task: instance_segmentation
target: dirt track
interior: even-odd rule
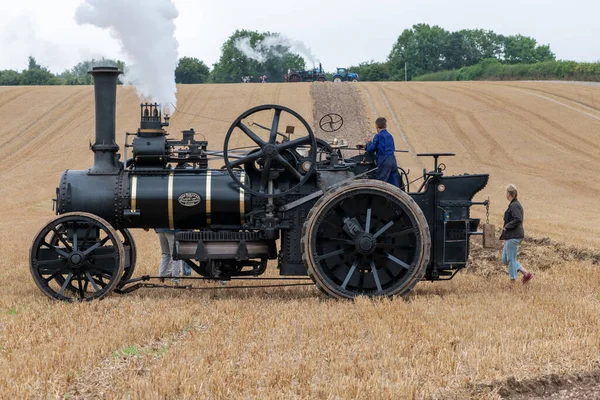
[[[525,381],[550,374],[562,375],[597,370],[600,360],[598,257],[563,257],[560,250],[541,254],[542,245],[525,248],[527,262],[544,262],[535,266],[536,277],[529,289],[509,292],[496,254],[486,265],[494,274],[474,268],[448,283],[420,283],[408,301],[359,301],[352,303],[323,300],[314,287],[214,293],[143,291],[124,297],[113,296],[99,303],[69,305],[48,302],[33,283],[28,270],[28,250],[35,232],[53,215],[51,199],[63,169],[87,169],[93,159],[87,143],[95,136],[92,87],[0,87],[0,173],[1,177],[0,246],[3,267],[0,282],[0,389],[6,397],[83,398],[278,398],[404,398],[450,398],[478,385],[506,382],[511,375]],[[600,86],[480,82],[476,83],[361,83],[353,86],[350,107],[335,91],[324,97],[346,107],[348,134],[362,139],[363,119],[370,128],[375,115],[387,116],[398,147],[412,151],[398,160],[417,175],[432,162],[415,157],[417,152],[454,150],[458,156],[447,160],[449,173],[489,172],[493,178],[483,194],[493,199],[492,218],[498,224],[505,205],[503,186],[511,181],[520,186],[528,233],[574,244],[600,248],[599,181]],[[315,126],[311,84],[180,85],[177,112],[172,119],[171,134],[192,127],[208,139],[213,149],[220,148],[230,122],[247,108],[266,103],[280,103],[298,111]],[[139,102],[132,89],[118,88],[117,143],[123,144],[125,131],[138,127]],[[139,255],[138,275],[155,272],[159,256],[155,234],[135,231]],[[499,384],[482,398],[498,398]],[[136,355],[123,354],[135,348]]]

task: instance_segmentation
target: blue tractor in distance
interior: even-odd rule
[[[358,74],[350,72],[345,68],[337,68],[337,72],[334,74],[333,78],[333,82],[341,82],[348,81],[357,82],[359,77],[358,78]]]

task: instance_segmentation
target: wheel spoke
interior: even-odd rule
[[[359,261],[358,259],[356,260],[355,260],[349,272],[346,276],[344,281],[341,287],[343,289],[345,289],[348,283],[355,271]]]
[[[89,273],[86,270],[85,275],[87,279],[92,285],[95,291],[98,292],[101,290],[98,286],[95,281]]]
[[[250,128],[240,121],[237,126],[249,137],[258,145],[262,148],[266,145],[266,142],[253,132]]]
[[[399,249],[408,250],[413,249],[417,246],[413,245],[401,245],[390,243],[377,243],[376,246],[378,248],[388,248]]]
[[[411,226],[411,228],[407,228],[397,232],[392,233],[383,237],[384,238],[386,239],[391,238],[395,238],[407,235],[414,232],[414,230]]]
[[[379,294],[380,292],[381,294],[382,290],[381,284],[379,278],[379,277],[374,261],[371,261],[370,265],[374,278],[377,288]]]
[[[390,221],[378,231],[374,234],[374,238],[376,238],[378,237],[390,228],[394,223],[394,221]]]
[[[305,137],[300,138],[287,142],[285,142],[277,146],[278,151],[281,152],[285,150],[291,149],[294,148],[299,147],[306,144],[310,144],[311,140],[309,136],[305,136]]]
[[[70,245],[68,243],[56,229],[57,228],[52,227],[51,229],[58,239],[58,240],[62,242],[66,249],[70,252],[72,251],[72,249]]]
[[[71,281],[74,273],[70,272],[62,285],[59,292],[59,295],[63,295],[65,290]]]
[[[65,259],[69,257],[69,254],[64,251],[58,247],[56,246],[50,246],[52,250],[53,250],[59,255],[65,258]]]
[[[250,153],[246,156],[231,162],[231,167],[234,168],[246,163],[255,161],[260,158],[263,157],[263,152],[264,151],[260,150],[259,151],[251,153]]]
[[[275,144],[276,142],[279,124],[280,117],[282,110],[280,109],[275,109],[275,111],[271,129],[270,132],[269,143],[271,144]]]
[[[60,275],[62,275],[61,272],[63,270],[59,270],[55,272],[51,275],[51,276],[45,279],[44,278],[44,283],[47,284],[52,280],[56,278]]]
[[[275,156],[275,160],[276,160],[289,172],[297,179],[300,180],[304,177],[280,154],[277,154],[277,156]]]
[[[79,300],[82,301],[85,297],[82,281],[81,274],[79,273],[77,277],[78,284],[78,288]]]
[[[62,268],[65,264],[64,265],[65,260],[63,259],[53,259],[51,260],[45,260],[37,261],[36,259],[35,263],[36,267],[45,266],[51,266],[54,264],[59,264]]]
[[[354,245],[354,243],[352,240],[339,238],[324,237],[320,239],[326,241],[331,241],[341,243],[350,245]]]
[[[73,251],[78,251],[78,238],[76,230],[75,230],[73,234]]]
[[[102,254],[95,255],[93,258],[94,262],[96,260],[107,259],[111,259],[115,258],[115,254],[113,251],[112,253]]]
[[[403,261],[386,252],[386,257],[393,262],[406,269],[409,270],[411,266]]]
[[[108,236],[106,237],[89,248],[84,251],[83,254],[87,256],[90,253],[103,245],[111,238]]]
[[[323,255],[317,257],[317,261],[321,261],[325,259],[330,258],[334,256],[342,254],[346,252],[346,249],[343,248]]]
[[[371,214],[371,209],[370,206],[367,210],[366,220],[365,225],[365,231],[366,233],[370,233]]]

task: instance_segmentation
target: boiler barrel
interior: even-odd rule
[[[115,227],[139,228],[203,229],[208,228],[221,229],[240,229],[246,222],[246,214],[251,211],[251,197],[233,181],[226,171],[218,170],[194,171],[174,169],[158,174],[122,171],[117,175],[91,175],[86,171],[66,171],[63,175],[58,189],[57,210],[59,214],[76,211],[92,213],[106,220]],[[248,183],[248,177],[242,170],[236,173],[241,182]]]
[[[194,229],[211,227],[222,227],[237,228],[246,223],[245,214],[249,212],[251,207],[251,197],[233,181],[226,171],[214,170],[193,174],[172,170],[169,175],[130,175],[131,200],[130,205],[132,212],[139,212],[139,220],[143,227],[159,227],[175,229]],[[239,175],[240,181],[247,180],[245,173],[240,171]]]

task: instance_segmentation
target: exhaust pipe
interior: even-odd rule
[[[118,174],[120,170],[117,157],[117,153],[120,147],[115,143],[116,120],[116,96],[117,78],[122,72],[115,67],[95,67],[88,73],[93,76],[94,80],[95,102],[95,142],[91,148],[94,153],[94,161],[93,165],[88,172],[91,175],[109,175]]]

